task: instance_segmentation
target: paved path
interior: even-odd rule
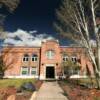
[[[56,81],[54,82],[44,82],[41,87],[37,93],[36,98],[36,100],[68,100],[66,96],[64,96],[64,92],[63,91]]]

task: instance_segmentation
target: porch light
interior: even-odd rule
[[[42,63],[42,67],[44,64],[45,63]]]
[[[58,63],[56,63],[56,66],[58,66]]]

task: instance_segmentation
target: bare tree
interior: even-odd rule
[[[61,64],[63,72],[64,75],[69,76],[74,74],[78,74],[80,67],[80,65],[77,58],[75,59],[77,60],[72,61],[72,56],[74,55],[68,55],[68,53],[64,52],[62,52],[62,56],[66,58],[66,60],[64,59]],[[76,54],[75,56],[77,57]],[[73,52],[73,54],[74,54],[74,53]]]
[[[98,23],[97,19],[99,19],[100,21],[100,0],[63,0],[62,3],[62,4],[58,10],[57,9],[57,14],[58,22],[55,23],[56,30],[64,36],[72,40],[86,48],[87,53],[94,66],[94,68],[95,76],[97,80],[98,88],[100,88],[100,23]],[[95,50],[95,54],[93,48],[90,41],[91,39],[95,39],[96,43]]]
[[[16,9],[20,1],[21,0],[0,0],[1,8],[3,5],[6,6],[9,11],[12,12]]]
[[[8,59],[11,59],[7,57],[10,57],[8,55],[10,54],[11,48],[8,48],[6,52],[5,52],[4,48],[0,46],[0,74],[3,74],[1,76],[3,77],[5,70],[9,69],[16,60],[14,59],[16,58],[12,58],[9,62]],[[20,0],[0,0],[0,9],[4,6],[7,8],[10,13],[12,13],[17,7],[20,2]],[[7,34],[8,33],[4,32],[4,30],[3,25],[4,27],[4,22],[6,15],[5,15],[1,13],[0,16],[0,40],[5,38]]]
[[[0,78],[3,78],[5,74],[6,70],[8,70],[14,67],[12,66],[17,63],[17,58],[11,55],[15,54],[16,55],[14,51],[13,52],[13,48],[9,47],[5,47],[7,48],[3,48],[0,54]]]
[[[0,9],[4,6],[7,8],[10,13],[12,13],[17,7],[20,2],[20,0],[0,0]],[[3,31],[3,26],[6,15],[0,14],[0,31]]]

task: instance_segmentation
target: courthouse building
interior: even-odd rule
[[[71,58],[72,62],[77,62],[80,66],[80,70],[79,74],[82,75],[84,75],[84,72],[85,74],[87,67],[89,71],[92,76],[94,74],[93,69],[92,63],[91,62],[86,55],[85,48],[77,46],[60,46],[59,41],[55,40],[47,40],[42,42],[40,47],[35,47],[13,46],[5,47],[3,51],[4,55],[5,53],[4,60],[7,67],[7,70],[5,72],[5,76],[3,77],[14,78],[33,78],[46,79],[51,78],[58,79],[60,75],[64,76],[64,71],[62,63],[68,61],[69,58],[70,60]]]

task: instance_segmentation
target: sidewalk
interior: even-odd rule
[[[56,81],[54,82],[44,82],[41,87],[39,91],[38,91],[36,95],[36,99],[33,100],[68,100],[66,96],[64,96],[64,92],[63,91]]]

